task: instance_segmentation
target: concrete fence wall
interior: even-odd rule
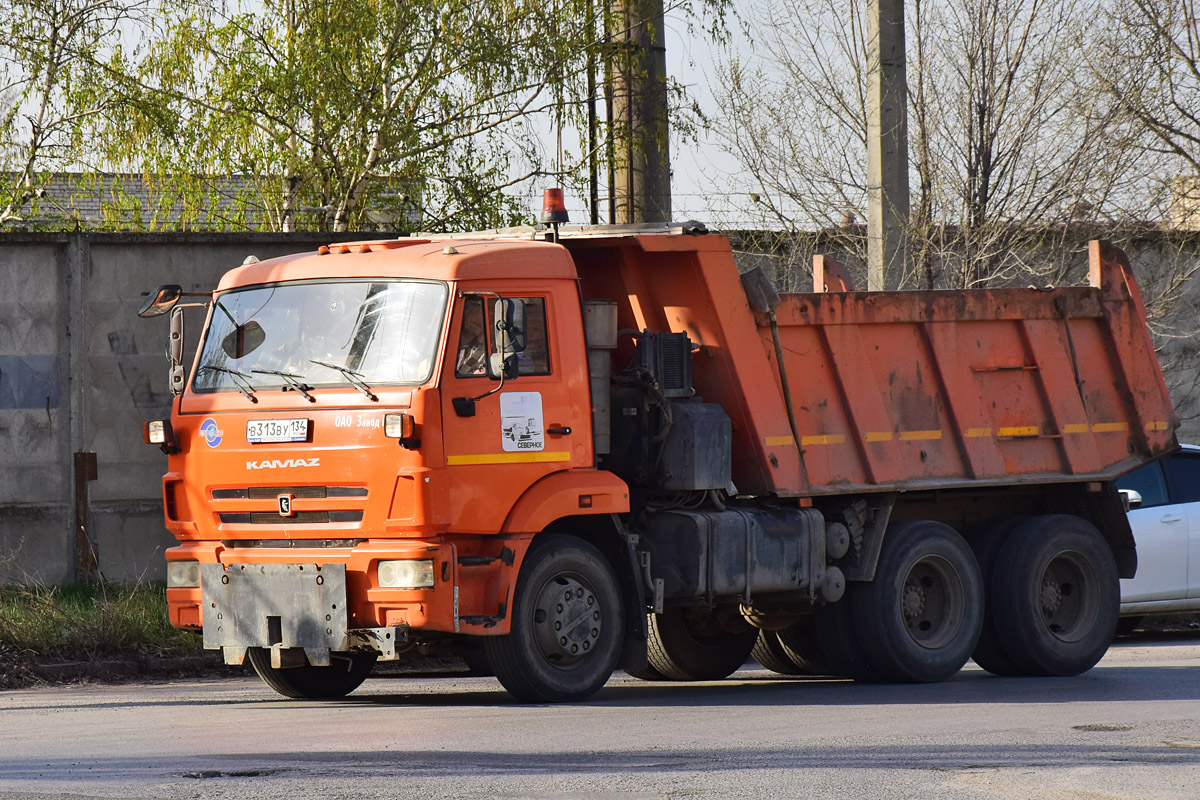
[[[142,422],[170,413],[166,364],[167,316],[145,321],[135,316],[144,292],[164,283],[179,283],[186,289],[210,291],[222,274],[252,254],[263,258],[312,249],[333,239],[329,234],[279,235],[160,234],[0,234],[0,583],[60,583],[73,581],[89,567],[80,529],[85,528],[103,578],[114,580],[164,579],[163,550],[175,542],[162,525],[160,483],[166,456],[142,441]],[[202,313],[188,311],[189,339],[193,344]],[[94,452],[94,474],[88,467]]]
[[[312,249],[335,238],[327,234],[281,235],[247,234],[0,234],[0,583],[64,583],[92,570],[80,535],[83,527],[98,559],[98,572],[108,580],[164,579],[163,551],[175,542],[163,527],[159,483],[167,457],[141,440],[145,420],[166,416],[170,409],[166,362],[167,316],[145,321],[134,315],[143,300],[141,293],[164,283],[180,283],[186,290],[211,291],[221,274],[253,254],[263,258]],[[1167,340],[1164,361],[1177,405],[1186,421],[1180,439],[1200,442],[1200,413],[1197,409],[1197,349],[1195,336]],[[1129,250],[1141,284],[1150,287],[1180,253],[1179,245],[1144,239]],[[1174,313],[1186,326],[1196,327],[1197,286],[1188,286]],[[187,311],[188,341],[194,345],[202,313]]]

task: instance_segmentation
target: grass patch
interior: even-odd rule
[[[135,654],[146,655],[189,655],[202,652],[200,637],[174,628],[168,622],[164,583],[120,584],[102,583],[58,587],[18,587],[0,588],[0,646],[9,653],[17,652],[42,659],[85,661]]]

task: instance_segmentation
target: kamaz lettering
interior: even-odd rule
[[[277,469],[297,467],[317,467],[321,464],[319,457],[307,459],[274,459],[258,461],[246,461],[246,468],[251,470],[258,469]]]

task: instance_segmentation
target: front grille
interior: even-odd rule
[[[368,494],[367,488],[348,486],[294,485],[290,486],[255,486],[212,489],[211,496],[216,501],[260,501],[256,503],[220,503],[217,507],[219,521],[224,524],[258,525],[346,523],[362,522],[363,517],[362,504]],[[284,515],[279,513],[280,506],[285,504],[276,501],[282,496],[289,496],[295,501],[305,501],[310,508],[301,510],[291,506],[295,513]],[[338,502],[344,498],[354,498],[352,502]],[[312,500],[327,500],[327,503],[313,503]],[[219,509],[232,507],[228,512]],[[348,504],[353,510],[345,509]]]
[[[360,522],[363,517],[363,511],[301,511],[289,516],[283,516],[276,512],[224,513],[219,514],[219,518],[222,523],[233,524],[278,524],[282,523],[295,524],[339,523]]]

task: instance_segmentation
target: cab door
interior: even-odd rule
[[[444,448],[451,493],[451,531],[489,533],[499,531],[516,501],[538,480],[553,472],[592,465],[590,399],[578,298],[555,294],[549,287],[529,286],[502,292],[460,293],[455,303],[441,381]],[[517,375],[503,380],[490,376],[487,364],[496,353],[495,312],[499,294],[524,306],[524,348],[517,353]]]

